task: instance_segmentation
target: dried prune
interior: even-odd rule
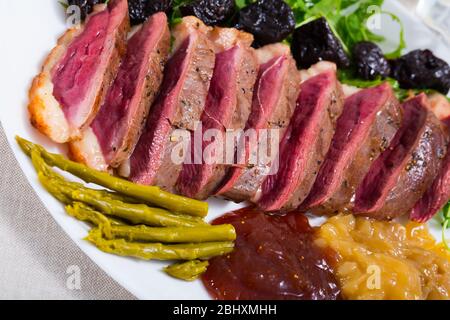
[[[222,24],[232,17],[235,11],[235,0],[197,0],[179,8],[183,16],[187,16],[191,15],[195,16],[203,21],[207,25],[213,26]]]
[[[292,52],[299,68],[305,69],[318,62],[324,60],[334,62],[340,67],[346,68],[350,66],[350,60],[340,41],[335,35],[325,18],[319,18],[301,26],[294,31],[292,43]]]
[[[356,67],[357,74],[363,79],[368,80],[373,80],[380,76],[384,78],[389,76],[390,72],[390,66],[382,51],[379,46],[374,43],[366,41],[364,41],[356,44],[353,49],[353,55],[354,63]]]
[[[70,6],[74,5],[79,7],[80,8],[81,18],[83,20],[85,20],[86,16],[92,12],[95,5],[97,4],[106,2],[106,0],[69,0],[68,2],[69,6]]]
[[[391,60],[391,76],[399,82],[401,88],[408,89],[433,89],[447,95],[450,88],[450,66],[444,61],[434,55],[432,51],[428,50],[415,50],[395,60]]]
[[[253,34],[255,38],[255,46],[261,46],[272,43],[279,42],[285,39],[288,35],[292,33],[295,27],[295,19],[293,11],[288,4],[281,0],[259,0],[243,8],[239,13],[236,27]]]
[[[141,23],[145,21],[147,17],[146,10],[146,5],[148,1],[146,0],[130,0],[128,1],[129,5],[129,10],[130,22],[132,25],[136,25]]]
[[[129,9],[130,21],[132,25],[136,25],[142,23],[150,16],[157,12],[163,11],[166,12],[170,10],[172,6],[172,0],[128,0],[129,5]]]
[[[158,12],[169,12],[172,8],[172,4],[173,0],[147,0],[147,3],[145,8],[147,17],[152,15]]]

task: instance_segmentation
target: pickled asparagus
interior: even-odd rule
[[[234,242],[215,242],[166,245],[159,243],[145,243],[131,242],[121,239],[108,240],[103,237],[100,229],[93,229],[86,239],[98,247],[102,251],[122,256],[129,256],[146,260],[186,260],[205,259],[226,254],[232,251],[234,246]]]
[[[189,227],[203,224],[207,224],[198,217],[175,215],[163,209],[149,207],[143,204],[129,204],[116,199],[121,199],[121,195],[114,195],[103,190],[96,190],[87,188],[80,184],[66,181],[63,177],[49,168],[43,160],[37,150],[32,150],[31,155],[33,164],[38,172],[38,176],[40,181],[47,191],[60,201],[67,205],[74,201],[85,203],[92,206],[106,214],[118,217],[129,221],[134,224],[147,224],[153,226],[182,226]]]
[[[216,226],[179,227],[154,228],[145,226],[111,226],[111,234],[113,238],[121,238],[129,241],[150,242],[175,243],[194,243],[209,242],[234,241],[236,237],[235,231],[232,225],[220,225]]]
[[[138,185],[126,180],[116,177],[104,172],[97,171],[86,166],[69,160],[60,155],[47,152],[43,147],[26,140],[17,136],[16,139],[21,148],[27,155],[31,155],[32,149],[38,149],[46,163],[51,166],[55,166],[76,176],[88,183],[94,183],[128,196],[150,203],[177,213],[190,215],[194,216],[205,217],[208,211],[208,203],[176,195],[163,191],[159,187]]]
[[[103,224],[108,223],[112,225],[120,225],[125,226],[123,225],[127,225],[122,221],[110,216],[106,216],[101,213],[82,203],[78,202],[74,202],[73,204],[66,206],[66,210],[68,214],[78,220],[88,222],[97,227],[101,226]]]
[[[105,214],[120,218],[135,224],[144,224],[152,226],[158,226],[162,227],[171,226],[180,226],[189,227],[207,224],[203,221],[190,216],[183,216],[172,214],[164,209],[156,208],[152,208],[145,205],[133,204],[128,204],[123,202],[102,197],[94,190],[90,190],[74,189],[69,186],[59,183],[58,180],[49,178],[40,173],[39,176],[41,183],[45,186],[47,190],[51,190],[53,195],[61,194],[72,201],[84,203],[100,211]]]
[[[171,276],[175,278],[187,281],[193,281],[199,278],[207,269],[209,265],[208,261],[193,260],[188,262],[177,263],[164,268],[164,271]]]

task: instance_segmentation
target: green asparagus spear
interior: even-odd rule
[[[88,222],[99,228],[105,236],[109,238],[112,237],[111,230],[111,221],[104,215],[98,212],[93,210],[89,210],[89,207],[79,203],[75,203],[72,205],[66,206],[66,210],[69,215],[79,220]]]
[[[146,243],[130,242],[123,239],[108,240],[102,237],[102,232],[98,229],[93,229],[88,235],[87,240],[93,243],[102,251],[122,256],[129,256],[146,260],[183,260],[206,259],[216,256],[226,254],[232,251],[234,246],[234,242],[212,242],[193,244],[184,244],[166,245],[159,243]]]
[[[207,224],[199,218],[188,216],[183,216],[172,214],[164,209],[152,208],[142,204],[129,204],[119,201],[101,197],[93,190],[73,189],[60,183],[57,188],[60,192],[73,201],[82,202],[98,210],[107,215],[114,216],[129,221],[133,224],[143,224],[162,227],[175,226],[190,227]],[[50,184],[53,182],[51,181],[43,182],[45,184]]]
[[[172,214],[163,209],[153,208],[140,204],[127,204],[115,199],[121,199],[121,195],[117,196],[101,190],[96,190],[87,188],[80,184],[66,181],[63,177],[52,170],[45,163],[37,150],[33,150],[31,153],[33,163],[38,173],[40,181],[49,192],[66,205],[74,201],[80,201],[92,205],[110,215],[115,215],[130,221],[136,224],[147,224],[161,226],[193,226],[205,223],[199,218],[188,216],[183,217]]]
[[[72,199],[65,194],[60,191],[57,185],[54,180],[50,178],[41,172],[38,172],[38,178],[43,187],[54,197],[65,205],[68,205],[72,203]]]
[[[174,212],[195,216],[206,217],[208,210],[208,203],[168,193],[155,186],[142,186],[120,178],[112,176],[107,173],[94,170],[83,165],[66,159],[61,155],[49,153],[41,146],[37,145],[17,136],[16,140],[24,152],[30,156],[32,149],[38,149],[46,163],[51,166],[55,166],[76,176],[88,183],[94,183],[128,196],[162,207]]]
[[[32,160],[33,165],[37,171],[39,180],[46,190],[58,200],[66,205],[71,203],[71,199],[65,195],[56,188],[54,183],[44,183],[47,181],[54,181],[59,180],[60,176],[56,173],[51,170],[43,160],[40,155],[40,154],[37,150],[33,150],[30,155]]]
[[[171,276],[175,278],[187,281],[193,281],[199,278],[207,269],[209,265],[208,261],[193,260],[188,262],[177,263],[164,268],[164,271]]]
[[[127,196],[122,195],[116,192],[111,192],[107,190],[101,190],[88,188],[80,183],[65,180],[62,176],[58,175],[58,183],[74,190],[79,190],[90,193],[94,196],[104,199],[114,200],[123,202],[128,203],[135,204],[140,203],[133,199]]]
[[[106,216],[88,206],[83,203],[78,202],[74,202],[73,204],[66,206],[66,210],[69,215],[81,221],[89,222],[90,223],[97,227],[99,227],[101,224],[108,223],[115,226],[127,226],[124,222],[111,216]]]
[[[188,227],[177,227],[153,228],[142,225],[138,226],[129,226],[121,224],[113,220],[85,205],[77,202],[72,205],[65,207],[70,215],[80,220],[89,222],[99,227],[103,224],[110,224],[109,235],[105,235],[107,239],[114,239],[121,238],[129,241],[150,242],[175,243],[191,243],[206,242],[233,241],[236,237],[235,231],[233,225],[228,225]]]
[[[233,226],[229,225],[221,225],[217,226],[182,227],[177,227],[155,228],[144,226],[112,226],[111,233],[113,238],[122,238],[129,241],[150,242],[175,243],[194,243],[209,242],[230,241],[234,241],[236,237]]]
[[[32,152],[32,156],[36,167],[39,171],[38,176],[40,181],[47,190],[60,201],[67,205],[73,201],[82,202],[92,206],[106,214],[119,217],[129,221],[135,224],[148,224],[156,226],[183,226],[188,227],[207,224],[199,218],[190,216],[182,216],[172,214],[163,209],[155,208],[151,208],[145,205],[133,204],[128,204],[111,198],[110,194],[106,194],[101,191],[81,187],[77,184],[68,182],[51,170],[47,170],[44,163],[36,152]]]

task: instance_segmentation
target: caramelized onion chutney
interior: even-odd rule
[[[217,299],[236,300],[301,299],[309,300],[330,299],[341,299],[338,283],[333,274],[332,266],[336,258],[334,252],[329,249],[322,249],[315,245],[314,229],[309,225],[307,217],[299,213],[291,213],[283,215],[268,215],[251,208],[245,208],[235,212],[229,213],[215,220],[212,224],[233,224],[237,233],[234,251],[230,254],[212,259],[207,271],[202,278],[204,284],[211,295]]]

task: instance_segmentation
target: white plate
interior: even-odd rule
[[[40,186],[29,160],[16,145],[14,137],[17,134],[43,145],[50,150],[64,152],[63,150],[38,133],[29,125],[26,108],[28,98],[27,93],[32,79],[38,72],[45,57],[56,42],[57,37],[63,33],[65,27],[63,11],[57,0],[22,0],[18,1],[0,0],[0,30],[1,34],[0,67],[0,119],[18,162],[32,186],[55,220],[84,252],[97,264],[125,288],[140,299],[209,299],[208,295],[200,282],[188,283],[172,279],[161,272],[164,263],[139,261],[134,259],[118,257],[101,252],[82,239],[87,235],[88,226],[73,219],[64,212],[63,207]],[[436,54],[448,62],[450,61],[450,51],[437,36],[423,26],[418,20],[411,16],[395,1],[387,0],[385,8],[399,15],[403,21],[406,29],[406,39],[410,49],[423,48],[433,49]],[[239,206],[230,202],[212,199],[208,219],[212,219]],[[390,37],[395,36],[395,27],[387,22],[382,22],[382,32]],[[431,222],[435,235],[439,237],[439,229],[437,223]]]

